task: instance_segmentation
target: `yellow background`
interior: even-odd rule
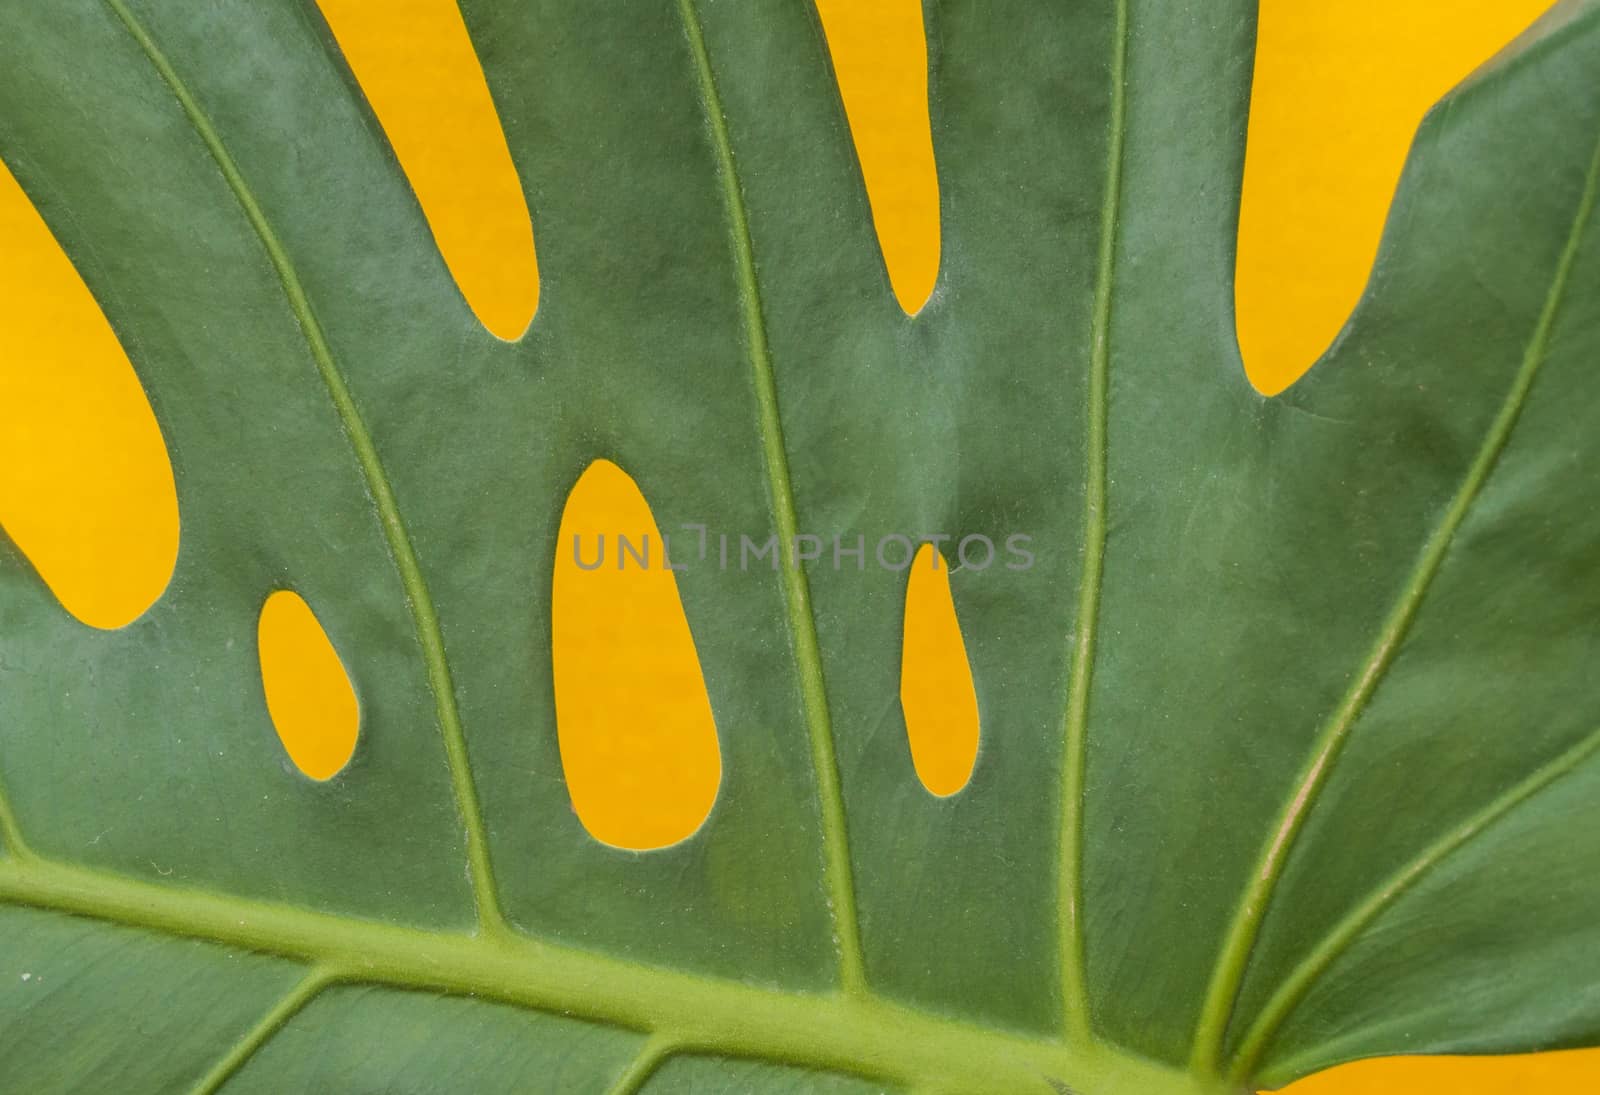
[[[1263,390],[1277,391],[1308,367],[1337,331],[1361,289],[1411,133],[1426,107],[1535,17],[1546,0],[1264,0],[1242,219],[1237,289],[1240,338],[1251,377]],[[178,506],[158,427],[125,358],[86,290],[8,174],[0,167],[0,520],[73,614],[92,626],[120,627],[143,611],[165,587],[178,546]],[[577,572],[558,576],[555,661],[562,750],[584,821],[604,840],[641,848],[666,843],[694,830],[715,797],[719,761],[698,668],[670,574],[621,581]],[[488,328],[506,338],[523,331],[538,301],[534,233],[480,73],[451,0],[321,0],[324,11],[396,148],[459,285]],[[938,265],[938,221],[918,0],[818,0],[896,291],[910,311],[926,299]],[[309,605],[276,597],[259,630],[272,711],[295,761],[312,775],[328,776],[348,758],[356,730],[355,701]],[[977,730],[960,642],[941,584],[928,581],[906,610],[932,622],[907,657],[903,690],[913,722],[919,772],[940,790],[959,785],[971,763]],[[1600,1051],[1497,1059],[1376,1061],[1347,1066],[1294,1086],[1297,1095],[1578,1093],[1598,1089]],[[573,527],[650,531],[649,507],[625,474],[602,468],[564,515]],[[594,622],[634,612],[644,638],[621,650]]]

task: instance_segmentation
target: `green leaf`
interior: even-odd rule
[[[1231,324],[1231,273],[1254,22],[1251,0],[928,1],[932,102],[944,211],[942,280],[917,317],[898,311],[882,267],[817,20],[800,0],[465,0],[464,9],[537,224],[543,280],[539,316],[516,344],[485,334],[457,293],[402,175],[310,0],[0,0],[0,149],[97,295],[148,389],[174,463],[183,539],[171,588],[143,618],[115,633],[75,624],[14,551],[0,567],[1,1076],[27,1091],[993,1090],[1106,1094],[1240,1091],[1369,1054],[1519,1050],[1600,1042],[1600,711],[1592,685],[1600,602],[1593,364],[1600,352],[1600,3],[1570,0],[1432,113],[1420,133],[1367,295],[1325,360],[1285,396],[1264,399],[1244,381]],[[865,537],[865,564],[689,568],[677,576],[719,727],[725,783],[702,831],[667,850],[627,853],[588,838],[566,802],[552,717],[548,594],[565,491],[602,456],[634,474],[664,530],[695,522],[736,537]],[[951,576],[982,712],[983,746],[969,786],[938,800],[916,783],[896,696],[905,575],[875,564],[870,546],[890,535],[1032,536],[1032,567],[965,567]],[[363,710],[355,758],[326,784],[287,765],[256,686],[255,614],[275,588],[302,594],[348,667]]]

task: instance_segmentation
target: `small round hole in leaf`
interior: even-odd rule
[[[359,708],[354,690],[339,656],[312,610],[298,594],[282,589],[268,596],[258,620],[258,647],[265,700],[277,734],[292,762],[306,776],[321,781],[331,778],[347,765],[355,748],[359,725]]]

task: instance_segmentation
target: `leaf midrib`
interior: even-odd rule
[[[172,92],[215,163],[259,239],[279,281],[356,458],[378,514],[381,528],[404,590],[424,662],[446,753],[455,802],[465,827],[472,889],[478,918],[486,931],[504,930],[506,923],[498,898],[484,824],[437,612],[382,460],[315,313],[297,269],[246,179],[200,104],[146,28],[122,0],[104,0]]]
[[[916,1087],[980,1091],[1042,1091],[1045,1079],[1058,1079],[1084,1091],[1105,1082],[1113,1092],[1194,1091],[1194,1084],[1174,1070],[1103,1045],[1076,1046],[922,1013],[879,998],[784,991],[632,962],[513,934],[455,933],[398,926],[199,890],[147,883],[98,870],[29,857],[0,860],[0,902],[91,918],[117,925],[246,949],[303,963],[311,972],[255,1028],[269,1034],[317,989],[341,983],[371,984],[473,997],[650,1033],[674,1052],[699,1052],[753,1058]],[[224,1059],[241,1063],[262,1040],[251,1032]]]

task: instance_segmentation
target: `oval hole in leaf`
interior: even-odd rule
[[[664,567],[663,542],[647,502],[632,478],[610,460],[596,460],[585,470],[567,498],[558,535],[552,597],[552,660],[558,737],[563,769],[574,810],[590,835],[608,844],[637,851],[662,847],[689,837],[709,815],[721,780],[720,752],[711,707],[674,573]]]
[[[11,173],[0,165],[0,393],[0,522],[68,612],[87,625],[108,629],[129,625],[153,604],[168,584],[176,561],[179,533],[177,497],[165,443],[143,388],[98,304]]]
[[[1336,336],[1363,292],[1397,183],[1417,126],[1435,102],[1549,8],[1551,0],[1435,0],[1400,5],[1388,0],[1349,0],[1340,4],[1263,4],[1260,10],[1236,257],[1235,293],[1240,347],[1250,380],[1265,393],[1279,393],[1309,368]]]
[[[880,0],[874,4],[853,0],[817,0],[817,10],[822,22],[872,210],[874,224],[896,297],[907,313],[919,311],[930,296],[937,277],[940,254],[939,196],[928,104],[927,50],[921,0]]]
[[[455,0],[413,0],[401,6],[358,0],[319,0],[319,7],[390,142],[424,212],[442,254],[462,294],[486,328],[502,339],[515,340],[526,330],[538,305],[539,285],[532,227],[524,195],[488,87]]]
[[[258,647],[265,701],[277,733],[292,762],[306,776],[323,782],[343,769],[353,754],[359,730],[359,708],[351,682],[333,645],[305,600],[290,590],[272,592],[264,604],[258,622]]]
[[[937,796],[948,796],[961,790],[970,778],[976,760],[980,734],[978,706],[972,675],[950,588],[948,563],[932,544],[922,544],[909,571],[904,619],[900,695],[915,771],[926,789]]]

